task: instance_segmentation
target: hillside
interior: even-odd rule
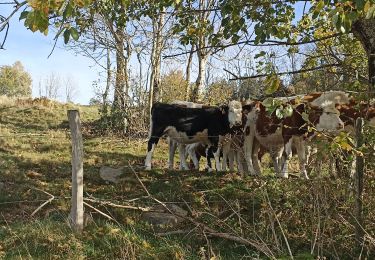
[[[325,167],[324,177],[305,180],[297,178],[283,179],[274,178],[272,174],[261,177],[246,176],[242,178],[234,173],[210,173],[191,171],[169,171],[164,169],[167,161],[166,143],[161,143],[155,153],[155,170],[146,173],[141,168],[146,150],[146,140],[95,135],[92,130],[99,116],[97,107],[68,105],[42,99],[30,99],[12,100],[0,97],[0,258],[9,259],[103,259],[208,259],[285,258],[314,259],[320,257],[347,259],[363,256],[375,258],[375,180],[369,166],[364,189],[364,226],[366,237],[362,251],[357,251],[354,234],[354,198],[349,179],[332,180]],[[81,235],[73,233],[67,222],[70,207],[71,185],[71,152],[69,128],[67,121],[67,109],[79,109],[83,126],[84,150],[84,192],[86,205],[87,225]],[[150,217],[143,211],[157,208],[162,211],[161,201],[168,206],[182,208],[185,214],[164,225],[150,225]],[[122,169],[121,181],[117,184],[104,181],[99,173],[102,166]],[[38,209],[47,200],[48,204]],[[166,213],[165,219],[172,217]],[[270,168],[264,171],[271,173]]]

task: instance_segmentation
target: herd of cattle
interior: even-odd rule
[[[199,159],[202,155],[207,158],[206,168],[211,169],[210,158],[214,158],[217,171],[225,171],[229,160],[229,169],[233,170],[235,160],[240,173],[247,172],[252,175],[259,175],[261,171],[259,160],[260,154],[269,153],[273,163],[275,171],[279,176],[288,178],[288,161],[294,152],[298,156],[301,176],[308,178],[306,167],[309,159],[307,142],[313,138],[318,132],[325,132],[336,133],[344,129],[349,131],[358,117],[363,117],[370,125],[375,126],[375,105],[364,102],[357,102],[346,93],[341,91],[329,91],[289,97],[276,98],[278,105],[290,109],[286,115],[281,116],[274,110],[270,112],[264,101],[254,101],[243,104],[237,101],[231,101],[228,105],[218,106],[210,106],[182,101],[176,101],[171,104],[155,103],[152,109],[148,146],[145,164],[147,170],[151,169],[152,154],[161,136],[167,136],[169,145],[169,168],[173,170],[173,162],[175,151],[179,147],[180,163],[180,169],[188,170],[192,167],[199,170]],[[193,166],[186,164],[187,156],[190,156]],[[220,156],[222,156],[222,160],[220,164]]]

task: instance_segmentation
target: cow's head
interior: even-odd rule
[[[230,126],[230,127],[242,125],[242,104],[238,101],[233,100],[229,102],[228,107],[228,119]]]
[[[370,102],[370,105],[365,104],[365,109],[364,114],[365,114],[364,118],[368,121],[370,126],[373,127],[375,127],[375,102],[373,99],[372,101],[373,103]]]
[[[340,112],[334,107],[336,106],[327,106],[323,107],[321,115],[320,114],[318,122],[316,125],[316,129],[319,131],[335,131],[340,130],[344,128],[344,123],[340,118]]]

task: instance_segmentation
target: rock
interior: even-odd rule
[[[99,171],[100,173],[100,177],[104,180],[110,182],[115,183],[117,184],[120,180],[119,176],[120,177],[122,173],[124,167],[119,168],[117,169],[105,166],[102,166]]]
[[[174,204],[167,204],[167,206],[170,211],[170,212],[161,205],[156,205],[155,207],[151,208],[149,212],[146,212],[142,214],[142,216],[143,220],[153,225],[162,226],[174,226],[180,223],[184,220],[183,217],[187,216],[188,212],[178,206]]]

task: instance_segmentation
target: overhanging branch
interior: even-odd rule
[[[163,56],[164,59],[169,58],[177,57],[178,56],[193,53],[204,49],[211,48],[224,49],[233,46],[244,44],[246,44],[250,46],[262,47],[277,46],[294,46],[308,44],[318,42],[337,37],[338,36],[343,34],[341,33],[334,33],[336,34],[329,35],[321,38],[309,40],[307,41],[294,42],[282,41],[272,40],[268,40],[261,44],[255,44],[255,40],[250,40],[240,41],[240,42],[221,45],[209,46],[207,46],[189,51]]]
[[[297,70],[295,71],[281,72],[273,74],[259,74],[251,76],[247,76],[241,77],[243,76],[237,76],[233,73],[230,72],[225,69],[224,70],[234,76],[234,78],[228,79],[232,81],[235,80],[240,80],[251,79],[269,76],[272,75],[276,75],[280,76],[281,75],[296,74],[313,71],[331,67],[338,67],[341,65],[337,63],[334,64],[327,64],[319,66],[312,68]]]

